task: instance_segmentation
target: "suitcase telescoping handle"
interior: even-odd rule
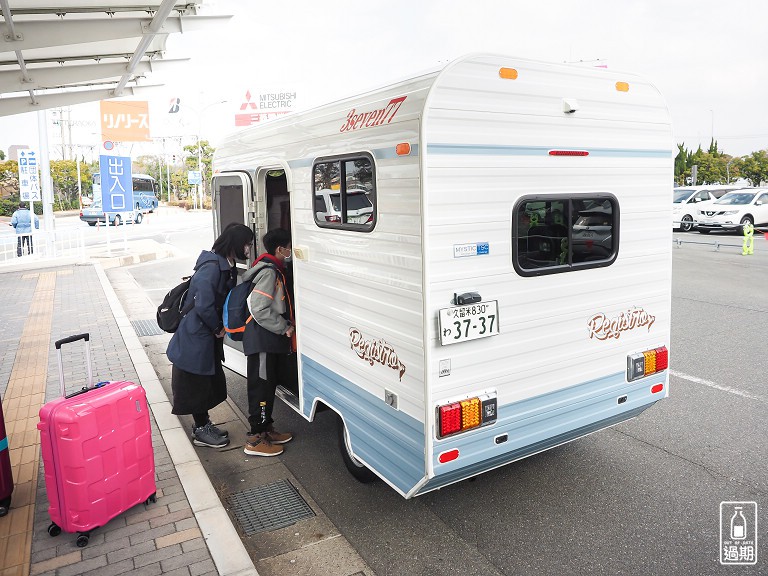
[[[90,351],[90,336],[88,332],[83,334],[75,335],[56,341],[54,345],[57,351],[60,382],[60,388],[62,397],[66,396],[61,348],[63,344],[72,343],[81,340],[85,340],[86,352],[86,361],[88,377],[88,385],[83,390],[92,388],[93,384],[92,365]]]

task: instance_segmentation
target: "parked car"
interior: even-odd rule
[[[94,226],[98,223],[106,223],[105,213],[103,212],[101,200],[93,202],[89,207],[84,207],[80,212],[80,220],[87,222],[90,226]],[[143,215],[141,211],[132,211],[121,213],[109,213],[109,223],[115,226],[120,225],[123,221],[128,222],[132,222],[139,225],[143,219]]]
[[[366,224],[372,221],[373,215],[373,207],[366,190],[353,188],[346,191],[347,213],[347,223],[360,224]],[[315,192],[315,209],[317,222],[342,223],[340,192],[338,190],[322,189]]]
[[[684,232],[688,232],[694,228],[698,207],[704,202],[711,202],[721,197],[728,192],[742,187],[737,186],[703,185],[705,186],[683,187],[673,189],[673,231],[678,229]]]
[[[740,230],[747,224],[752,224],[758,226],[768,226],[768,188],[749,188],[729,192],[719,199],[700,207],[697,216],[697,228],[700,233],[706,234],[713,230]]]
[[[572,249],[574,262],[582,262],[607,259],[611,257],[614,252],[613,237],[613,229],[614,221],[612,207],[609,201],[602,204],[595,204],[579,211],[577,219],[572,228]]]

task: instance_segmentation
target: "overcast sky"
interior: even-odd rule
[[[218,0],[205,2],[206,13],[233,14],[230,22],[208,32],[191,33],[169,40],[166,58],[187,56],[193,59],[180,76],[164,78],[167,85],[149,98],[153,135],[195,134],[199,124],[202,136],[215,142],[234,128],[233,118],[248,89],[252,92],[295,91],[301,109],[371,89],[448,62],[468,52],[490,52],[553,62],[597,61],[612,69],[640,74],[651,80],[666,97],[672,117],[675,139],[693,150],[700,144],[706,149],[713,134],[723,152],[738,156],[768,147],[768,12],[768,0],[538,0],[534,2],[507,0],[393,0],[375,2],[355,0],[284,0],[269,2]],[[10,144],[38,143],[34,116],[0,118],[0,149],[6,150]],[[83,123],[76,134],[83,144],[99,145],[97,104],[73,107],[73,119]],[[171,116],[166,113],[170,97],[181,97],[188,114]],[[60,134],[51,128],[52,158]]]

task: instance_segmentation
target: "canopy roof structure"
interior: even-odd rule
[[[181,0],[153,0],[140,4],[135,0],[47,0],[0,0],[0,116],[4,116],[124,96],[137,95],[140,89],[159,85],[140,84],[149,73],[161,73],[170,66],[178,66],[189,59],[164,59],[166,43],[170,34],[204,30],[228,20],[230,16],[205,16],[198,13],[203,0],[194,3]]]

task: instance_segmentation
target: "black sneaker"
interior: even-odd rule
[[[206,425],[194,429],[193,434],[193,444],[197,446],[204,446],[217,448],[226,447],[229,443],[229,438],[221,437],[214,432],[212,424],[209,421]]]
[[[209,426],[211,431],[218,436],[224,438],[229,438],[228,431],[220,429],[216,426],[209,420],[205,426]],[[194,440],[194,437],[196,428],[193,424],[192,428],[192,432],[191,436]]]

